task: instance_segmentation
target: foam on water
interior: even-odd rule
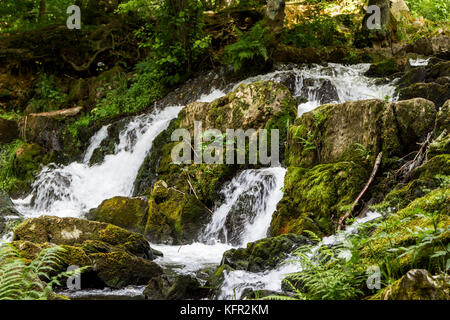
[[[33,186],[33,193],[25,199],[19,199],[14,201],[19,211],[28,216],[38,216],[44,214],[66,217],[70,216],[77,217],[87,210],[97,207],[103,200],[118,196],[128,196],[132,194],[134,184],[138,171],[150,149],[153,141],[156,136],[168,127],[170,121],[176,117],[182,107],[170,107],[152,114],[133,118],[120,134],[120,141],[116,148],[115,155],[106,155],[104,160],[101,164],[89,166],[89,157],[105,137],[108,127],[103,127],[92,139],[83,162],[74,162],[66,166],[60,166],[53,164],[45,167],[38,176]]]

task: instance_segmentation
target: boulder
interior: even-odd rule
[[[427,270],[419,269],[413,269],[409,271],[401,278],[386,288],[374,297],[371,299],[390,300],[450,300],[450,297],[448,289],[442,280],[441,281],[437,278],[432,276]]]
[[[104,223],[75,218],[61,218],[53,216],[42,216],[26,220],[15,229],[14,234],[14,240],[24,240],[36,243],[43,243],[50,242],[57,245],[82,246],[87,240],[96,240],[127,251],[137,256],[149,259],[153,258],[152,251],[147,241],[142,235],[134,233],[113,225]]]
[[[278,237],[267,238],[248,244],[246,248],[232,249],[229,250],[224,253],[221,264],[227,265],[236,270],[243,270],[253,272],[259,272],[274,268],[299,246],[312,243],[308,239],[303,236],[292,234],[277,236]]]
[[[47,152],[43,147],[37,144],[33,143],[27,143],[18,149],[17,149],[15,157],[13,164],[13,171],[16,177],[22,180],[32,180],[38,172],[41,166],[46,164],[50,162],[53,156]]]
[[[440,108],[450,97],[450,81],[446,81],[446,83],[442,84],[436,82],[424,83],[416,83],[407,87],[403,88],[399,90],[399,98],[405,100],[415,98],[423,98],[428,100],[434,102],[437,108]]]
[[[109,199],[102,202],[99,207],[91,210],[86,215],[87,219],[102,222],[109,223],[134,232],[143,233],[148,215],[148,199],[144,197],[140,198],[114,197],[116,198]]]
[[[154,262],[137,257],[125,251],[115,251],[108,253],[94,253],[89,256],[93,262],[93,270],[97,275],[108,287],[119,288],[131,285],[146,285],[150,279],[163,273],[161,267]]]
[[[305,230],[312,231],[319,236],[332,235],[339,217],[345,213],[361,191],[368,179],[371,170],[356,162],[346,161],[336,163],[320,164],[310,169],[299,167],[289,167],[285,177],[284,194],[278,205],[271,222],[269,233],[273,236],[289,233],[301,234]]]
[[[153,252],[147,241],[143,236],[109,224],[74,218],[62,218],[50,216],[42,216],[38,218],[28,219],[17,227],[14,233],[13,244],[25,259],[32,260],[44,249],[58,245],[65,250],[60,271],[65,271],[66,266],[75,265],[82,267],[88,267],[82,275],[83,287],[103,288],[105,286],[119,288],[131,285],[145,285],[153,278],[163,274],[161,267],[152,261],[153,257]]]
[[[64,150],[63,136],[63,132],[62,128],[64,127],[65,121],[80,114],[82,110],[82,107],[74,107],[76,108],[65,109],[52,112],[36,113],[31,114],[23,118],[20,123],[20,126],[26,140],[40,145],[50,151],[60,152]]]
[[[287,141],[286,163],[290,166],[311,167],[321,163],[333,163],[346,160],[355,160],[359,153],[357,149],[363,146],[366,151],[374,157],[382,151],[385,158],[400,157],[419,148],[416,143],[426,137],[427,133],[432,130],[436,114],[436,109],[433,103],[424,99],[417,98],[410,100],[391,103],[379,100],[370,100],[351,102],[334,105],[324,105],[311,112],[303,114],[289,129]]]
[[[210,291],[207,287],[202,287],[199,281],[194,277],[190,275],[178,275],[173,279],[169,279],[166,275],[151,278],[144,291],[144,295],[147,300],[197,300],[206,298]]]
[[[9,143],[18,138],[19,138],[19,130],[17,122],[15,121],[0,118],[0,142],[1,144],[5,144]]]

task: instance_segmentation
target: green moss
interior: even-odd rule
[[[136,198],[116,197],[105,201],[97,208],[92,210],[91,210],[87,216],[92,220],[108,223],[136,232],[143,232],[146,220],[147,220],[148,206],[148,200],[144,198]]]
[[[450,219],[449,215],[450,209],[450,187],[435,189],[422,197],[414,200],[406,207],[394,213],[383,223],[376,229],[368,243],[361,252],[362,256],[366,258],[369,264],[377,264],[389,268],[390,272],[397,272],[401,273],[413,268],[424,268],[434,272],[439,271],[442,267],[443,259],[435,258],[431,258],[433,253],[440,250],[449,243],[450,236],[450,232],[448,228],[450,224]],[[424,235],[433,235],[432,241],[428,242],[424,242]],[[401,248],[410,248],[414,250],[405,251]],[[405,253],[404,255],[400,256],[401,253]]]
[[[275,235],[287,233],[300,233],[305,229],[313,231],[319,234],[331,234],[334,230],[334,225],[340,216],[344,214],[345,208],[355,200],[368,178],[368,171],[362,166],[352,162],[341,162],[334,164],[324,164],[316,166],[311,169],[295,167],[289,167],[285,179],[284,195],[278,206],[270,227],[271,234]]]

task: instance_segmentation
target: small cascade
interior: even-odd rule
[[[100,129],[98,133],[92,137],[91,143],[86,152],[83,162],[74,162],[66,166],[60,166],[53,164],[48,165],[41,171],[32,187],[34,191],[25,199],[21,199],[14,201],[19,211],[28,216],[36,216],[44,214],[77,217],[87,210],[97,207],[104,200],[116,196],[128,196],[132,194],[134,182],[139,169],[152,146],[152,142],[161,132],[167,128],[171,120],[177,117],[181,107],[167,107],[162,111],[158,111],[148,115],[139,116],[132,119],[120,133],[119,142],[113,155],[107,155],[101,164],[89,166],[89,160],[95,150],[107,136],[107,126]]]
[[[272,213],[276,210],[276,206],[282,197],[282,189],[284,182],[284,177],[286,170],[282,168],[269,168],[257,170],[246,170],[241,173],[225,186],[222,192],[225,198],[224,203],[219,207],[215,211],[211,221],[207,226],[204,233],[201,237],[202,241],[209,244],[220,242],[244,246],[249,242],[255,241],[265,237],[272,217]]]
[[[225,274],[225,278],[218,299],[222,299],[226,300],[231,299],[239,299],[242,295],[245,289],[260,290],[265,290],[277,292],[281,292],[282,281],[288,274],[300,271],[299,270],[299,263],[294,260],[296,260],[295,256],[290,256],[282,262],[274,269],[258,273],[256,273],[240,270],[235,270]],[[347,227],[343,232],[328,237],[324,237],[322,241],[311,251],[315,252],[322,246],[330,246],[339,244],[345,241],[347,235],[356,233],[361,225],[381,217],[381,215],[377,212],[371,211],[366,214],[366,217],[357,218],[355,222]]]
[[[322,65],[315,64],[306,66],[286,65],[279,66],[277,70],[269,73],[248,78],[235,84],[230,85],[223,91],[215,89],[209,94],[204,94],[199,101],[206,102],[210,102],[214,99],[219,98],[227,93],[236,89],[239,85],[253,83],[259,81],[272,81],[281,83],[286,85],[298,102],[298,117],[305,113],[313,110],[321,105],[331,103],[341,103],[352,101],[373,99],[390,100],[396,100],[395,93],[395,80],[387,83],[380,83],[380,79],[374,78],[370,78],[364,75],[370,68],[370,64],[345,65],[332,63]],[[418,59],[419,60],[412,62],[418,65],[423,65],[427,61]]]

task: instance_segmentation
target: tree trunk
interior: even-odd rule
[[[39,11],[38,22],[41,23],[43,22],[45,14],[46,14],[46,1],[44,0],[40,0]]]

